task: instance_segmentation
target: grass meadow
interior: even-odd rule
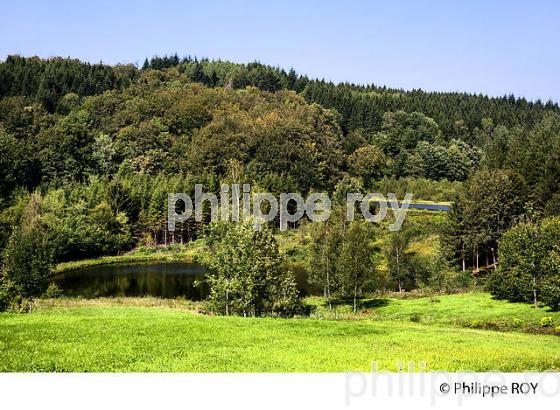
[[[560,338],[552,330],[547,334],[536,334],[530,331],[539,327],[543,316],[559,324],[560,315],[525,305],[492,300],[487,293],[469,293],[465,294],[409,299],[390,298],[365,300],[359,313],[353,316],[348,305],[338,304],[333,312],[328,312],[320,298],[307,299],[312,312],[310,317],[289,319],[226,317],[201,314],[202,305],[188,301],[147,298],[98,299],[90,300],[64,298],[42,301],[30,314],[0,313],[0,371],[73,372],[143,372],[150,371],[181,372],[323,372],[370,371],[374,362],[379,370],[398,371],[402,367],[430,371],[541,371],[560,368]],[[515,324],[490,330],[481,324],[493,322]]]

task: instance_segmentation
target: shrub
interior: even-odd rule
[[[16,294],[15,290],[12,285],[10,281],[0,279],[0,312],[7,310],[10,306]]]
[[[478,320],[474,319],[476,320],[472,320],[469,324],[469,327],[475,328],[479,328],[482,327],[482,321]]]
[[[63,295],[62,294],[62,290],[53,282],[51,282],[47,288],[47,289],[44,294],[44,297],[53,299],[58,298]]]
[[[542,317],[540,321],[540,326],[543,327],[552,327],[554,324],[554,319],[551,317]]]
[[[8,279],[4,277],[3,279],[0,279],[0,312],[7,311],[19,313],[25,313],[31,311],[33,303],[32,299],[23,297],[15,285]]]
[[[31,312],[33,305],[33,299],[29,298],[23,297],[19,294],[16,295],[12,300],[9,305],[8,310],[17,313],[27,313]]]
[[[491,330],[502,331],[506,331],[511,328],[508,322],[503,321],[491,320],[473,320],[469,323],[468,327],[479,329]]]
[[[410,316],[410,321],[416,323],[422,322],[421,321],[421,316],[418,314],[414,314]]]
[[[158,250],[158,248],[154,246],[142,246],[135,250],[136,255],[137,254],[141,254],[144,255],[153,254],[157,252]]]
[[[514,327],[517,328],[521,327],[522,323],[522,320],[517,318],[514,318],[511,320],[513,328]]]
[[[177,243],[173,244],[168,245],[166,250],[173,252],[183,252],[187,250],[188,246],[183,244]]]
[[[532,284],[533,282],[531,276],[526,273],[526,270],[522,269],[513,268],[509,270],[504,270],[501,267],[491,272],[486,283],[486,288],[496,299],[505,299],[514,302],[531,302],[533,297],[532,290]]]

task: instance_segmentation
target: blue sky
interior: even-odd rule
[[[3,3],[0,9],[0,59],[10,54],[49,56],[70,56],[93,62],[131,62],[141,64],[145,57],[177,52],[180,56],[188,54],[244,62],[256,60],[285,68],[294,67],[298,72],[329,80],[379,84],[408,89],[415,88],[443,91],[465,91],[494,95],[513,94],[531,99],[560,101],[560,3],[552,1],[532,2],[526,1],[339,1],[195,1],[164,0],[156,1],[28,1]]]

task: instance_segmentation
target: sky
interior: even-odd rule
[[[190,1],[170,0],[148,1],[44,1],[28,0],[23,2],[5,1],[0,5],[0,60],[11,54],[73,57],[92,62],[142,64],[146,57],[173,53],[243,62],[258,61],[288,69],[292,67],[299,73],[336,82],[345,81],[364,84],[371,83],[406,89],[420,88],[431,91],[463,91],[498,96],[510,94],[531,99],[560,101],[560,2],[552,1],[411,1],[291,1]]]

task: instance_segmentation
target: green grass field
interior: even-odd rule
[[[446,295],[440,295],[428,297],[364,299],[360,301],[361,307],[358,317],[384,321],[389,320],[410,321],[433,325],[449,325],[462,327],[492,325],[507,330],[524,330],[541,327],[540,321],[544,318],[552,318],[556,326],[560,326],[560,312],[552,312],[547,308],[534,309],[531,305],[524,303],[511,303],[504,300],[494,300],[490,294],[483,292],[471,292],[462,294]],[[315,307],[313,316],[320,318],[338,318],[343,319],[355,317],[352,312],[350,303],[335,305],[332,312],[327,310],[322,297],[308,297],[306,303]]]
[[[458,319],[483,320],[515,316],[530,324],[544,315],[560,320],[560,316],[526,306],[491,300],[487,294],[472,293],[463,295],[441,296],[439,303],[430,298],[410,299],[392,299],[367,308],[356,316],[362,320],[322,320],[317,317],[291,319],[223,317],[209,316],[195,313],[198,306],[192,302],[170,301],[155,299],[117,299],[44,301],[31,314],[0,313],[0,371],[99,371],[300,372],[335,372],[356,370],[369,371],[374,361],[380,370],[398,371],[400,362],[408,369],[410,362],[429,371],[514,371],[560,369],[560,336],[531,334],[520,331],[499,332],[461,327]],[[411,315],[421,316],[419,322],[411,322]]]

